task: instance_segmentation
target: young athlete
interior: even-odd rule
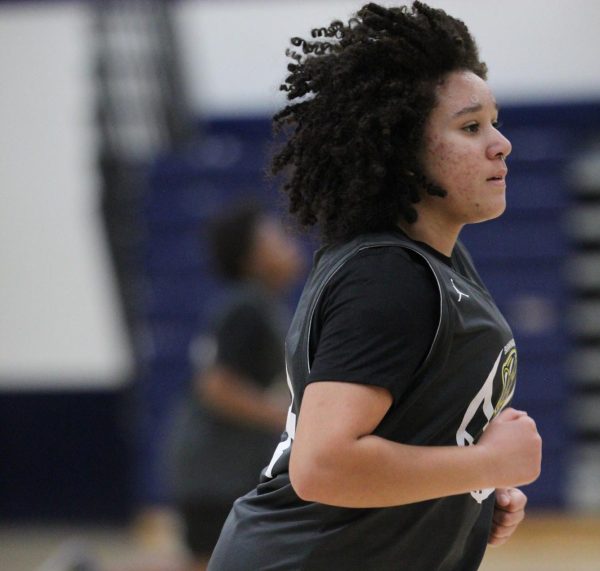
[[[498,131],[498,109],[475,43],[464,23],[416,1],[413,6],[387,9],[371,2],[346,24],[339,22],[314,30],[310,41],[295,37],[285,88],[291,103],[274,117],[289,137],[274,161],[274,171],[286,173],[290,210],[304,226],[318,225],[325,244],[317,254],[286,340],[286,366],[292,397],[285,432],[257,488],[235,502],[208,567],[212,571],[303,570],[342,570],[473,571],[479,568],[487,543],[503,544],[523,518],[526,496],[515,487],[535,481],[540,472],[541,440],[533,420],[524,412],[508,408],[515,389],[517,358],[514,337],[457,237],[464,225],[492,219],[504,212],[509,141]]]
[[[277,388],[285,378],[283,341],[289,320],[282,299],[285,292],[297,279],[303,266],[298,243],[286,234],[280,220],[252,205],[233,206],[210,222],[209,241],[215,268],[224,281],[220,296],[211,300],[210,323],[194,343],[196,368],[189,391],[176,415],[170,445],[173,493],[182,519],[185,543],[192,557],[190,571],[204,570],[234,500],[254,485],[262,468],[271,455],[285,420],[287,402]]]

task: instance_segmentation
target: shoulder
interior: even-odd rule
[[[327,284],[319,301],[321,319],[326,319],[341,312],[350,314],[357,320],[380,324],[394,314],[398,319],[421,312],[414,308],[437,307],[439,300],[438,286],[435,277],[425,259],[417,253],[399,246],[384,246],[365,249],[356,253],[343,264]]]
[[[329,285],[330,292],[341,287],[357,287],[361,286],[392,293],[396,291],[402,291],[406,286],[414,281],[422,283],[432,283],[433,276],[425,259],[421,255],[402,246],[388,246],[369,247],[359,251],[348,259],[333,277]]]

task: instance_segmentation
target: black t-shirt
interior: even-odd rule
[[[396,402],[400,399],[431,346],[439,320],[439,294],[434,276],[422,257],[403,249],[380,248],[362,251],[346,263],[334,276],[324,292],[323,302],[315,316],[315,325],[312,329],[311,345],[315,350],[308,381],[329,380],[370,384],[387,388]]]
[[[170,444],[170,451],[172,471],[170,478],[174,495],[178,500],[188,502],[210,501],[231,505],[236,498],[255,486],[262,470],[278,440],[279,434],[224,418],[201,404],[192,391],[183,401],[177,413]],[[268,294],[265,290],[253,284],[243,284],[225,292],[215,304],[210,326],[192,344],[191,357],[198,376],[203,370],[215,365],[227,367],[236,372],[242,380],[265,390],[277,383],[285,383],[284,346],[285,327],[289,324],[286,312],[281,303]]]
[[[238,287],[229,294],[217,313],[210,336],[216,344],[215,364],[232,369],[243,378],[264,388],[269,386],[277,377],[282,378],[284,374],[284,360],[283,341],[287,324],[282,316],[283,312],[280,302],[276,301],[265,291],[257,286]]]

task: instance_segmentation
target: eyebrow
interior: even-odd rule
[[[457,117],[471,113],[477,112],[482,110],[483,106],[480,104],[476,104],[471,106],[465,107],[457,112],[453,114],[453,117]],[[496,102],[494,104],[497,113],[500,109]]]

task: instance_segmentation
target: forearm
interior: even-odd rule
[[[488,488],[512,487],[530,483],[539,476],[541,461],[541,439],[534,422],[525,412],[508,409],[499,414],[488,426],[476,446],[408,446],[374,435],[375,430],[390,407],[392,400],[388,392],[383,388],[340,382],[311,383],[305,391],[290,458],[290,476],[292,484],[299,496],[306,500],[347,507],[379,507],[401,505]]]
[[[269,395],[240,378],[233,372],[220,367],[211,371],[198,382],[198,390],[203,403],[221,416],[239,424],[245,424],[272,430],[283,430],[285,425],[285,408],[282,404],[271,399]]]
[[[302,454],[296,455],[293,448],[290,469],[292,484],[300,496],[307,500],[346,507],[381,507],[408,504],[446,496],[466,493],[472,490],[495,486],[493,471],[485,451],[476,446],[465,447],[451,446],[409,446],[393,442],[374,435],[367,435],[347,444],[334,447],[336,451],[311,454],[310,458],[302,458]]]

